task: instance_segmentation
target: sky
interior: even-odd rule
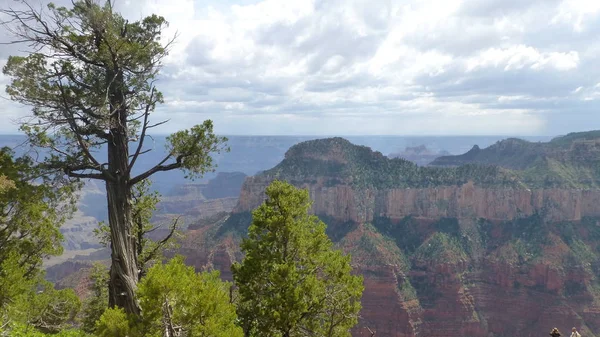
[[[171,24],[164,32],[165,38],[179,34],[171,53],[165,62],[158,86],[165,96],[165,102],[153,116],[156,120],[171,119],[156,133],[169,133],[211,119],[219,134],[282,135],[555,135],[600,128],[600,0],[423,0],[407,1],[367,0],[116,0],[117,7],[127,19],[136,20],[152,13],[164,16]],[[16,133],[18,118],[29,113],[27,109],[10,102],[2,90],[0,101],[0,133]],[[0,65],[4,64],[8,55],[18,52],[14,46],[1,46]],[[0,86],[4,87],[10,80],[0,74]],[[3,7],[14,0],[0,0]],[[0,27],[0,37],[6,35]]]

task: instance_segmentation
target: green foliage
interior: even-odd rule
[[[561,159],[549,158],[543,158],[538,160],[530,167],[520,173],[524,182],[529,186],[533,188],[568,188],[587,189],[600,186],[600,172],[597,165],[592,158],[585,162],[578,162],[574,160],[565,161]],[[588,157],[593,154],[587,154]]]
[[[458,262],[458,261],[467,259],[467,255],[458,239],[445,233],[436,232],[429,238],[415,251],[414,256],[415,260],[424,264],[434,264]]]
[[[207,119],[203,124],[194,126],[188,130],[179,131],[167,137],[167,148],[170,154],[175,158],[177,162],[181,162],[181,168],[187,173],[187,177],[193,178],[204,175],[210,168],[213,173],[214,168],[212,157],[205,154],[213,152],[218,153],[223,150],[230,151],[222,145],[227,141],[227,137],[220,137],[213,134],[213,122]]]
[[[397,246],[392,239],[378,232],[376,228],[370,224],[365,224],[361,226],[365,229],[360,234],[358,240],[352,238],[354,235],[342,239],[338,244],[347,252],[352,255],[354,263],[363,264],[365,263],[371,266],[379,265],[380,266],[387,266],[392,265],[399,266],[401,270],[406,271],[410,268],[410,264],[405,254]]]
[[[81,304],[78,298],[72,289],[55,290],[52,283],[50,283],[40,278],[34,282],[28,283],[22,288],[23,292],[12,298],[10,302],[3,308],[6,321],[11,327],[24,327],[26,331],[35,330],[42,333],[55,334],[71,327],[76,315],[80,308]],[[11,334],[13,329],[9,329]]]
[[[331,216],[321,214],[317,217],[326,224],[326,232],[327,236],[335,242],[339,241],[352,231],[356,229],[358,224],[350,220],[346,221],[341,221],[332,216]]]
[[[52,150],[45,163],[48,168],[63,170],[70,177],[114,180],[114,172],[110,172],[96,155],[104,144],[115,147],[115,155],[108,158],[109,166],[125,168],[127,179],[139,155],[144,153],[143,144],[149,130],[165,121],[153,125],[149,119],[157,104],[163,103],[163,96],[154,85],[162,63],[173,41],[162,42],[162,31],[169,25],[163,17],[154,15],[130,22],[114,11],[111,1],[96,2],[79,0],[73,2],[71,8],[61,7],[51,3],[47,5],[48,13],[42,13],[33,7],[23,11],[1,10],[9,19],[9,28],[17,41],[35,46],[27,56],[10,56],[2,72],[12,79],[6,90],[12,100],[32,107],[33,118],[24,122],[20,127],[28,136],[33,146]],[[208,120],[201,124],[168,136],[168,156],[152,169],[131,180],[133,185],[156,172],[180,168],[194,176],[200,175],[213,167],[210,152],[220,152],[227,138],[214,136],[212,122]]]
[[[465,154],[456,156],[446,156],[437,158],[433,164],[450,166],[473,164],[498,166],[521,171],[516,173],[524,184],[531,188],[588,188],[600,186],[600,160],[598,159],[596,143],[600,138],[600,131],[589,131],[591,132],[572,133],[565,136],[555,138],[549,142],[530,142],[519,139],[511,138],[500,141],[485,149],[474,148]]]
[[[0,276],[0,327],[3,327],[15,321],[14,306],[17,305],[24,295],[33,292],[38,280],[27,276],[26,268],[22,267],[20,263],[18,254],[12,251],[4,260],[0,261],[0,266],[2,273]]]
[[[0,151],[0,173],[3,178],[3,188],[0,192],[0,261],[7,261],[9,253],[25,271],[25,277],[35,276],[42,262],[43,258],[62,253],[61,242],[63,238],[59,230],[60,225],[72,214],[75,198],[73,193],[75,186],[65,185],[43,179],[38,179],[39,171],[31,159],[26,157],[14,158],[12,151],[3,147]],[[7,292],[0,287],[0,307],[2,304],[2,296]],[[0,265],[0,280],[5,273]]]
[[[177,230],[178,222],[178,218],[171,224],[170,231],[167,235],[158,242],[147,237],[147,234],[157,229],[160,225],[156,226],[151,223],[151,219],[158,203],[160,200],[160,195],[157,191],[151,192],[150,187],[151,183],[147,178],[133,187],[133,205],[132,214],[134,226],[134,234],[137,238],[138,269],[140,270],[140,279],[144,276],[151,264],[162,260],[164,251],[169,249],[173,249],[177,247],[176,238],[180,234]]]
[[[398,292],[400,295],[402,300],[405,301],[409,301],[413,300],[418,299],[417,293],[415,288],[414,288],[407,277],[403,281],[398,283]]]
[[[10,189],[15,188],[15,186],[14,182],[7,178],[5,175],[1,174],[0,175],[0,193],[4,193],[6,191]]]
[[[600,130],[593,130],[595,131],[577,132],[573,132],[563,136],[556,137],[551,140],[550,144],[556,147],[570,147],[574,141],[590,140],[594,140],[600,138]]]
[[[460,237],[461,233],[460,226],[457,218],[440,218],[433,226],[434,229],[439,232],[448,234],[448,235],[456,237]]]
[[[75,329],[66,329],[54,334],[46,334],[41,332],[30,326],[25,325],[21,324],[14,324],[10,330],[10,337],[66,337],[94,337],[89,335],[82,331]],[[4,336],[2,331],[0,328],[0,336]]]
[[[76,1],[71,9],[50,4],[47,25],[58,25],[58,30],[51,32],[48,40],[41,43],[51,50],[48,54],[33,52],[26,56],[10,56],[3,73],[13,78],[6,92],[16,101],[33,106],[35,116],[60,127],[61,142],[78,138],[75,133],[89,139],[101,133],[101,125],[108,120],[111,111],[104,100],[106,96],[106,69],[122,68],[124,72],[122,80],[132,96],[130,109],[143,108],[150,103],[152,111],[156,103],[162,102],[162,95],[158,92],[151,93],[151,81],[157,76],[160,60],[167,54],[167,49],[160,42],[161,31],[167,24],[164,18],[154,15],[147,17],[140,21],[129,22],[113,11],[108,1],[103,7],[93,2]],[[59,146],[58,139],[46,133],[47,127],[25,124],[23,128],[40,147]],[[73,160],[85,158],[85,149],[75,143],[64,153],[74,154]],[[44,33],[32,32],[32,26],[21,25],[24,34],[45,36]],[[72,125],[72,114],[82,112],[81,125]],[[68,160],[69,156],[59,156],[54,159]],[[68,119],[59,119],[60,114],[67,114]],[[58,52],[64,57],[51,58]],[[87,144],[93,146],[98,145],[94,140]],[[101,36],[98,31],[100,25],[103,29]],[[56,107],[67,108],[62,110]]]
[[[105,310],[99,319],[96,324],[96,331],[95,335],[98,337],[134,337],[141,336],[133,323],[135,319],[127,315],[122,308],[110,308]]]
[[[419,247],[423,240],[423,235],[419,230],[419,226],[413,217],[409,216],[403,218],[400,222],[396,224],[386,217],[375,217],[373,220],[373,226],[386,235],[394,239],[398,247],[408,254],[411,254]]]
[[[217,238],[225,235],[228,233],[239,234],[247,232],[248,227],[252,220],[252,214],[248,211],[237,213],[231,213],[225,222],[219,228],[216,234]]]
[[[581,226],[584,228],[586,232],[585,236],[590,240],[595,241],[600,240],[600,217],[583,217],[581,221]]]
[[[196,273],[193,267],[186,267],[181,257],[172,258],[167,264],[157,264],[150,269],[147,275],[139,284],[138,293],[144,315],[140,326],[144,336],[153,336],[160,337],[164,331],[170,327],[182,329],[186,336],[192,337],[215,336],[213,337],[242,336],[242,330],[235,324],[237,318],[234,305],[230,303],[230,284],[220,280],[218,271],[200,273]]]
[[[440,166],[429,167],[419,167],[413,163],[402,159],[389,159],[378,152],[374,152],[368,147],[354,145],[342,138],[320,139],[301,143],[294,146],[288,151],[284,160],[278,166],[263,173],[276,179],[312,181],[317,177],[326,177],[326,186],[333,186],[337,184],[351,184],[356,187],[381,189],[394,188],[421,188],[460,185],[472,180],[476,185],[487,187],[492,186],[519,188],[551,188],[556,187],[587,188],[600,186],[600,161],[594,144],[599,139],[596,132],[572,135],[560,141],[554,141],[547,143],[533,143],[513,138],[504,140],[482,150],[477,147],[462,155],[440,157],[433,162]],[[448,206],[442,203],[438,206],[443,209]]]
[[[150,191],[151,182],[148,178],[133,186],[132,197],[132,205],[133,233],[136,239],[136,243],[138,258],[138,268],[140,271],[140,279],[144,275],[151,264],[162,259],[165,250],[177,248],[176,237],[180,235],[177,229],[178,222],[176,219],[171,225],[170,232],[161,241],[156,241],[148,238],[147,234],[159,228],[160,225],[156,226],[151,223],[152,216],[160,200],[160,194],[156,191]],[[94,229],[94,234],[102,245],[108,246],[110,242],[110,229],[107,223],[100,222],[97,228]]]
[[[44,258],[62,253],[60,226],[73,211],[75,185],[67,184],[49,177],[41,178],[39,168],[33,165],[33,160],[27,157],[14,158],[11,150],[3,147],[0,151],[0,175],[1,179],[0,200],[0,326],[7,324],[23,324],[37,328],[51,330],[60,328],[66,319],[65,315],[71,309],[75,310],[77,303],[64,292],[55,292],[47,283],[41,282],[41,265]],[[38,286],[42,286],[43,290],[40,294],[35,294]],[[39,313],[43,313],[48,317],[42,317]],[[52,302],[53,298],[60,302]]]
[[[96,330],[96,323],[108,307],[108,281],[109,277],[107,269],[104,265],[97,263],[94,264],[90,273],[91,287],[91,295],[86,300],[83,305],[82,316],[82,330],[88,333],[94,333]]]
[[[598,256],[585,242],[580,239],[575,239],[569,246],[577,264],[582,265],[590,269],[591,264],[598,261]]]
[[[235,282],[239,289],[238,315],[246,333],[255,336],[294,336],[309,333],[322,336],[350,336],[350,330],[357,322],[363,288],[362,277],[351,275],[350,256],[332,248],[332,244],[325,232],[325,224],[316,217],[308,214],[311,203],[307,190],[300,190],[287,183],[275,180],[266,190],[267,200],[253,212],[253,218],[248,235],[241,246],[245,256],[242,262],[234,264],[232,268]]]

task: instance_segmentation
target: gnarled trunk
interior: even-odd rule
[[[138,277],[136,238],[133,232],[132,209],[129,163],[129,156],[127,120],[127,110],[125,102],[122,70],[108,71],[107,79],[115,78],[110,86],[111,90],[110,101],[110,139],[108,143],[108,165],[109,171],[113,176],[106,183],[111,244],[111,261],[109,291],[109,306],[124,308],[126,312],[138,316],[140,315],[140,308],[135,295]]]
[[[111,261],[109,291],[109,307],[115,306],[124,308],[126,312],[136,315],[140,315],[140,310],[135,295],[136,285],[138,280],[137,257],[132,230],[130,192],[126,182],[117,181],[116,183],[111,182],[107,182],[106,186],[109,212],[109,221],[111,236]]]

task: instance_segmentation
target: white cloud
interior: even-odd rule
[[[171,24],[164,36],[180,35],[165,65],[161,86],[167,103],[157,111],[157,118],[168,116],[172,121],[160,131],[169,132],[209,118],[214,119],[217,131],[224,133],[307,134],[555,134],[588,128],[590,119],[597,118],[600,72],[597,62],[600,52],[597,36],[600,31],[600,2],[581,0],[397,0],[263,0],[218,1],[182,0],[132,0],[119,5],[125,16],[133,20],[152,13],[165,16]],[[14,126],[1,125],[0,131],[15,130]]]
[[[585,30],[587,25],[593,20],[597,20],[597,15],[600,10],[600,2],[596,1],[582,0],[567,0],[562,2],[558,8],[556,15],[552,18],[551,22],[554,24],[559,23],[565,23],[571,26],[575,32],[581,32]]]
[[[490,48],[468,59],[466,69],[468,72],[479,68],[492,67],[501,67],[504,71],[515,70],[519,70],[525,67],[537,70],[543,70],[546,68],[553,68],[559,71],[567,71],[578,67],[579,59],[578,51],[560,52],[553,52],[541,53],[536,49],[529,46],[518,45],[503,49],[495,48]]]

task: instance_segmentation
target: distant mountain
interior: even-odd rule
[[[419,165],[426,165],[428,164],[437,157],[450,155],[450,152],[445,150],[435,151],[430,150],[427,146],[422,144],[417,146],[407,146],[404,151],[391,153],[387,157],[394,158],[403,158],[411,161]]]
[[[477,144],[469,151],[463,154],[442,156],[432,162],[431,166],[456,166],[473,163],[495,165],[518,170],[523,170],[537,166],[541,160],[553,160],[558,162],[575,163],[587,166],[600,162],[600,131],[590,131],[588,132],[571,133],[567,135],[554,138],[548,142],[530,142],[522,139],[514,138],[504,139],[482,150]]]
[[[217,165],[216,172],[209,172],[201,179],[194,181],[187,180],[181,171],[162,172],[152,177],[152,187],[164,196],[163,202],[156,215],[156,221],[167,221],[177,215],[183,215],[186,224],[191,224],[198,219],[200,212],[208,216],[232,208],[235,202],[245,175],[254,175],[261,171],[270,169],[282,161],[287,150],[295,144],[317,138],[313,136],[229,136],[228,144],[232,151],[214,155],[214,161]],[[107,221],[105,187],[101,181],[88,181],[83,189],[78,212],[63,228],[66,252],[62,259],[67,258],[73,254],[89,254],[90,250],[97,249],[97,243],[91,231],[96,228],[98,221]],[[387,153],[400,147],[418,144],[426,144],[428,148],[437,149],[443,146],[453,153],[458,153],[474,142],[481,144],[491,144],[500,138],[496,136],[428,137],[375,136],[356,136],[348,138],[354,143],[369,146],[382,152]],[[164,156],[165,136],[154,136],[151,142],[146,142],[147,147],[152,150],[139,158],[134,174],[148,169]],[[25,137],[17,135],[0,135],[0,146],[10,146],[20,155],[29,151]],[[206,199],[224,197],[224,198],[207,202]]]
[[[410,161],[415,163],[420,166],[424,166],[427,165],[438,157],[442,156],[451,155],[447,150],[441,150],[436,152],[431,150],[425,145],[422,144],[418,146],[410,146],[406,147],[403,151],[399,152],[395,152],[388,155],[389,158],[402,158]]]
[[[495,165],[520,171],[523,180],[534,186],[545,187],[568,186],[580,188],[600,187],[600,131],[591,131],[589,132],[572,133],[565,136],[557,137],[548,142],[529,142],[524,140],[513,138],[500,141],[495,144],[483,149],[476,145],[469,151],[461,155],[439,157],[429,165],[440,167],[450,167],[468,164],[474,164]]]
[[[263,172],[256,177],[266,177],[294,181],[316,182],[320,178],[325,186],[346,185],[367,188],[411,188],[445,186],[462,185],[471,180],[480,185],[516,186],[522,183],[517,174],[495,166],[470,165],[448,168],[421,167],[407,160],[399,158],[391,159],[368,147],[355,145],[345,139],[337,137],[303,142],[294,146],[287,152],[283,161],[273,168]]]

